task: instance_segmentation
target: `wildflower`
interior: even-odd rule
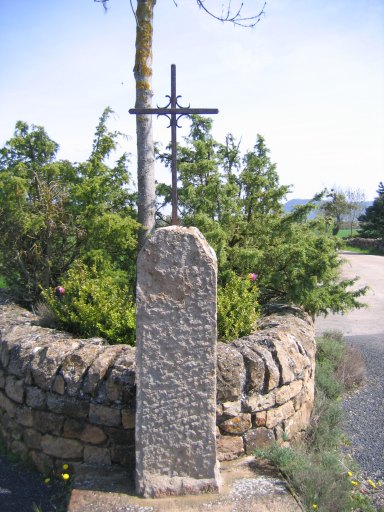
[[[70,476],[68,473],[62,473],[61,475],[62,479],[66,481],[67,480],[71,477]]]
[[[315,511],[318,507],[318,506],[315,502],[312,506],[312,507]]]
[[[249,275],[248,273],[248,278],[252,281],[256,281],[258,277],[259,276],[255,273],[250,273]]]
[[[351,479],[351,484],[356,487],[357,486],[360,484],[356,481],[352,480]]]
[[[44,483],[47,484],[49,484],[51,480],[49,477],[48,477],[44,479]]]
[[[68,464],[63,464],[62,467],[63,470],[68,470],[69,466]]]
[[[373,481],[369,479],[368,482],[373,488],[377,488],[376,483],[375,485],[375,481],[374,483]]]
[[[350,477],[354,476],[353,475],[353,474],[350,470],[348,473],[349,478]]]
[[[59,297],[64,295],[65,293],[65,288],[61,286],[57,286],[55,289],[55,295],[59,296]]]

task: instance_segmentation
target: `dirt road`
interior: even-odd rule
[[[341,255],[346,261],[343,266],[342,273],[342,277],[349,279],[358,276],[359,279],[354,286],[358,288],[368,285],[370,288],[366,296],[361,298],[361,302],[367,303],[368,307],[353,311],[344,315],[329,315],[325,318],[321,317],[316,320],[316,330],[318,334],[328,330],[337,330],[343,332],[346,336],[355,335],[384,334],[384,257],[350,253],[344,253]]]

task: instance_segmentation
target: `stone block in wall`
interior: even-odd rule
[[[125,429],[134,429],[135,427],[135,410],[131,409],[122,409],[121,412],[122,424]]]
[[[13,440],[18,440],[22,439],[23,427],[15,421],[15,419],[11,417],[5,412],[0,419],[3,429],[6,433],[6,438],[8,441]]]
[[[103,341],[99,338],[94,338],[83,342],[83,346],[80,346],[78,350],[67,355],[60,368],[60,374],[63,378],[68,395],[73,397],[77,395],[80,390],[82,384],[82,380],[87,370],[92,364],[102,350],[103,348]]]
[[[244,434],[247,430],[251,428],[252,424],[251,419],[251,415],[243,413],[237,416],[221,421],[219,421],[218,425],[221,431],[230,434]]]
[[[67,395],[62,396],[51,393],[47,393],[47,406],[50,411],[57,413],[65,414],[66,416],[83,419],[87,418],[89,413],[90,407],[89,401],[85,400],[76,399],[72,397],[66,396]]]
[[[15,402],[22,404],[24,401],[24,382],[11,375],[6,378],[5,387],[5,391],[7,396]]]
[[[95,445],[99,445],[103,443],[107,440],[107,436],[101,428],[94,425],[87,424],[81,434],[80,439],[85,443]]]
[[[84,451],[84,462],[89,464],[102,465],[111,465],[111,459],[110,452],[108,448],[103,448],[92,446],[85,446]]]
[[[28,454],[28,449],[25,443],[21,440],[13,440],[9,446],[9,450],[14,454],[25,460],[27,458]]]
[[[266,426],[267,416],[267,412],[265,411],[261,411],[263,412],[254,413],[256,414],[252,415],[254,418],[253,422],[254,420],[255,427],[264,427]]]
[[[30,450],[29,455],[31,458],[35,466],[41,473],[45,473],[50,469],[53,467],[53,458],[45,453],[41,451],[35,450]]]
[[[266,373],[264,360],[262,358],[258,353],[245,346],[241,352],[243,357],[246,373],[246,393],[258,393],[264,391]]]
[[[66,439],[48,434],[45,434],[42,438],[41,443],[42,449],[45,454],[55,457],[62,458],[64,454],[67,459],[82,459],[83,453],[84,448],[82,443],[74,439]]]
[[[89,421],[92,423],[110,426],[119,426],[121,423],[121,413],[120,409],[109,407],[104,405],[94,404],[90,404],[89,415]]]
[[[44,409],[46,406],[47,397],[45,392],[39,388],[34,386],[25,386],[26,398],[26,404],[34,409]]]
[[[135,395],[135,356],[136,350],[132,347],[126,346],[124,351],[119,354],[114,363],[106,382],[106,392],[108,400],[112,402],[122,402],[126,404],[132,401]]]
[[[250,430],[244,434],[244,439],[245,451],[247,455],[251,454],[258,448],[264,448],[271,445],[275,442],[275,438],[273,430],[263,427],[258,428]]]
[[[7,413],[10,417],[14,417],[15,416],[17,407],[15,403],[6,396],[4,392],[0,390],[0,408],[6,411]]]
[[[276,390],[275,396],[277,405],[281,405],[299,394],[303,388],[303,380],[296,380],[283,386]]]
[[[104,430],[108,437],[116,444],[122,444],[120,445],[127,444],[129,445],[135,442],[135,433],[133,429],[130,430],[121,428],[111,427],[104,427]]]
[[[280,406],[267,410],[266,428],[270,429],[276,426],[277,424],[290,417],[295,413],[293,403],[294,402],[290,401]]]
[[[39,327],[29,325],[28,327],[23,325],[21,330],[18,336],[23,333],[22,337],[18,339],[18,343],[12,346],[11,350],[9,352],[9,361],[7,370],[9,374],[13,375],[19,378],[24,378],[30,373],[30,364],[35,355],[38,348],[48,345],[48,340],[41,340],[38,334]]]
[[[111,461],[114,463],[129,467],[134,467],[135,463],[135,448],[134,444],[130,445],[121,445],[113,444],[110,449],[111,455]]]
[[[219,402],[236,401],[241,399],[245,382],[245,369],[242,355],[234,348],[230,345],[219,342],[217,345],[217,401]]]
[[[65,394],[65,381],[63,375],[60,374],[55,376],[52,384],[51,388],[53,392],[58,394],[63,395]]]
[[[116,345],[114,346],[106,346],[102,352],[97,356],[88,369],[82,385],[82,392],[93,396],[97,391],[98,387],[106,375],[109,369],[113,364],[116,359],[124,350],[124,346],[120,345]]]
[[[242,436],[219,436],[216,442],[217,448],[217,455],[220,462],[224,461],[233,460],[243,455],[244,453],[244,445]]]
[[[268,393],[279,385],[280,381],[280,370],[273,357],[274,347],[272,341],[265,336],[257,334],[252,334],[252,335],[236,340],[230,344],[234,347],[244,356],[249,358],[249,354],[255,353],[254,357],[255,359],[263,362],[264,366],[259,377],[257,375],[256,368],[253,368],[253,379],[248,377],[251,369],[248,364],[247,377],[247,388],[248,394],[257,394],[261,391],[264,393]],[[261,380],[263,381],[261,389]]]
[[[59,415],[51,412],[43,411],[33,411],[33,422],[32,426],[37,430],[43,433],[48,433],[58,435],[60,435],[65,418],[64,415]]]
[[[293,438],[299,432],[306,429],[309,424],[312,412],[312,403],[306,401],[299,410],[295,412],[292,416],[284,421],[284,430],[288,439]]]
[[[24,426],[29,427],[33,426],[34,420],[34,410],[31,408],[27,406],[28,407],[20,407],[17,409],[15,418],[18,423]]]
[[[262,394],[256,395],[248,396],[244,399],[243,404],[243,410],[247,412],[256,412],[265,410],[275,406],[276,401],[275,398],[275,390],[265,395],[260,395]]]
[[[24,442],[29,449],[41,450],[41,444],[42,434],[39,432],[31,428],[25,428],[23,434],[23,438]]]
[[[78,420],[71,418],[66,418],[64,424],[62,433],[63,437],[73,439],[78,439],[86,443],[97,445],[104,443],[107,439],[107,435],[104,433],[103,429],[97,426],[89,424],[82,420]]]
[[[2,334],[2,342],[0,346],[0,361],[1,365],[5,368],[8,366],[10,358],[10,353],[13,347],[18,345],[20,341],[25,338],[25,331],[24,326],[20,325],[14,325],[8,330]]]
[[[218,416],[222,415],[226,417],[227,418],[236,416],[242,412],[242,403],[241,401],[237,401],[235,402],[225,402],[221,404],[221,413],[216,415]]]
[[[31,362],[31,373],[34,384],[46,391],[50,390],[53,380],[66,357],[77,350],[81,346],[80,341],[68,339],[64,340],[55,341],[42,349],[41,351],[37,352]]]

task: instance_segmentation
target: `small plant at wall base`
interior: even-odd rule
[[[348,351],[340,333],[328,333],[317,340],[315,403],[310,426],[304,442],[295,444],[295,448],[281,447],[276,444],[270,448],[256,451],[256,456],[268,459],[276,465],[299,496],[306,510],[315,510],[327,512],[348,512],[353,511],[375,512],[366,494],[362,494],[365,490],[355,476],[355,464],[350,458],[343,456],[340,450],[343,438],[341,430],[342,412],[340,397],[344,389],[344,384],[338,377],[338,370],[342,365]],[[359,383],[361,372],[355,372]]]

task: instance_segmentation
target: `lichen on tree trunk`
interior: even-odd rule
[[[154,150],[152,128],[152,115],[136,115],[137,146],[137,167],[138,189],[138,219],[143,227],[139,234],[139,248],[143,246],[146,236],[154,229],[156,200],[155,191],[154,160]],[[157,0],[137,0],[136,19],[137,23],[136,32],[136,54],[134,72],[136,84],[136,99],[135,108],[152,108],[152,48],[153,26],[153,11]]]

